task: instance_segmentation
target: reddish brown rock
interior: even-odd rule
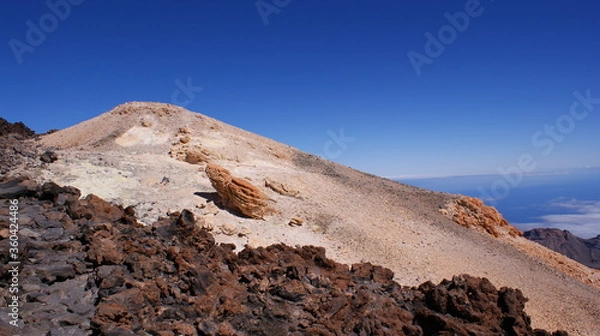
[[[273,213],[274,209],[270,206],[268,196],[255,186],[244,179],[233,177],[227,169],[215,164],[208,164],[205,171],[213,186],[216,190],[222,204],[226,208],[238,212],[247,217],[261,219],[266,215]]]
[[[508,235],[514,237],[524,235],[521,231],[509,224],[497,210],[493,207],[485,205],[480,199],[466,196],[462,196],[440,211],[450,218],[456,223],[462,226],[484,232],[496,237],[503,235]]]

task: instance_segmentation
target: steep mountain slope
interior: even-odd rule
[[[497,238],[458,225],[440,211],[459,200],[459,196],[428,191],[366,174],[328,161],[204,116],[171,105],[154,103],[128,103],[73,127],[45,136],[36,144],[56,150],[60,158],[56,163],[28,172],[40,182],[52,180],[62,185],[74,185],[84,194],[93,193],[111,201],[134,206],[142,223],[151,224],[160,216],[186,208],[191,210],[198,219],[198,225],[211,229],[218,243],[235,243],[239,252],[245,245],[253,247],[281,243],[292,246],[313,245],[325,247],[329,258],[342,263],[372,262],[394,270],[396,281],[404,285],[417,285],[425,281],[437,282],[464,273],[489,278],[495,285],[520,288],[530,300],[526,310],[531,317],[533,327],[551,330],[564,329],[578,335],[594,335],[600,315],[600,277],[599,273],[518,236],[501,235]],[[207,162],[216,164],[254,185],[267,195],[276,212],[263,220],[241,217],[223,208],[204,170]],[[264,184],[284,186],[272,188]],[[476,217],[478,212],[467,209]]]
[[[600,269],[600,236],[589,239],[584,239],[576,236],[566,230],[543,228],[538,228],[524,232],[524,237],[540,244],[552,250],[562,254],[585,265],[596,269]]]
[[[280,244],[258,249],[246,248],[237,255],[230,244],[216,245],[210,233],[196,225],[194,215],[186,209],[147,226],[137,224],[133,209],[112,205],[93,195],[80,199],[78,190],[71,187],[60,187],[50,181],[40,186],[28,180],[0,181],[0,204],[9,200],[4,197],[10,191],[19,200],[21,229],[19,245],[21,304],[18,319],[11,314],[13,301],[7,293],[12,286],[12,266],[5,262],[0,267],[0,335],[167,335],[198,336],[360,335],[423,336],[447,334],[549,336],[548,332],[531,329],[529,317],[522,311],[527,301],[518,289],[505,288],[497,289],[487,280],[463,274],[436,285],[428,281],[417,288],[403,287],[392,281],[393,273],[388,269],[368,263],[341,265],[327,258],[323,248],[312,246],[294,248]],[[0,258],[4,261],[18,259],[10,256],[11,243],[8,217],[3,211],[0,215]],[[551,336],[564,336],[563,332],[557,331]]]

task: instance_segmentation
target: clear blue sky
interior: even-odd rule
[[[366,1],[266,0],[258,3],[263,11],[262,17],[255,1],[114,1],[50,0],[58,14],[44,1],[3,1],[0,17],[0,63],[1,83],[0,116],[12,121],[23,121],[39,133],[52,128],[64,128],[98,115],[125,101],[187,102],[184,94],[173,95],[189,77],[195,89],[185,107],[295,147],[374,174],[389,176],[489,173],[515,165],[522,154],[532,155],[537,171],[600,165],[600,103],[576,106],[578,120],[569,115],[576,91],[600,98],[600,5],[595,1],[480,1]],[[470,12],[467,28],[457,15],[458,29],[444,26],[450,24],[444,13]],[[426,50],[427,31],[438,40],[440,31],[447,44],[441,54],[432,46]],[[411,50],[429,59],[416,72],[408,56]],[[338,146],[330,135],[340,133],[355,140]],[[554,138],[543,127],[563,122]],[[35,34],[35,30],[44,28],[43,38]]]

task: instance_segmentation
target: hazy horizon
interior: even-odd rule
[[[536,228],[554,228],[568,231],[583,238],[593,238],[600,235],[600,191],[597,187],[600,183],[600,167],[567,170],[526,175],[519,178],[515,174],[512,179],[493,174],[413,179],[396,179],[401,182],[430,190],[460,194],[480,198],[488,204],[497,208],[500,212],[511,224],[524,231]]]

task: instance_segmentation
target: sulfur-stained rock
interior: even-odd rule
[[[441,213],[450,218],[456,223],[462,226],[485,232],[495,237],[498,237],[505,234],[514,237],[523,235],[521,231],[509,224],[497,210],[493,207],[485,205],[480,199],[466,196],[462,196],[449,205],[444,209],[440,209]]]
[[[252,184],[244,179],[233,177],[228,170],[216,164],[208,164],[205,171],[210,180],[213,187],[215,188],[223,206],[228,209],[239,213],[250,218],[263,219],[265,215],[272,214],[274,210],[269,203],[269,199],[262,191]]]

